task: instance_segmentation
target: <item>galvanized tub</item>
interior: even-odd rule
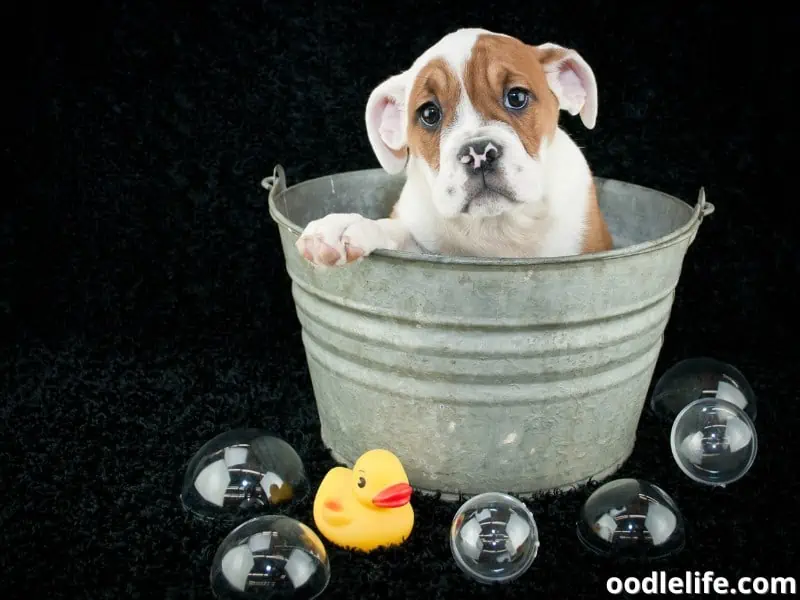
[[[380,169],[347,172],[306,181],[287,188],[283,167],[276,166],[269,196],[270,215],[277,222],[319,414],[323,441],[338,461],[351,466],[366,449],[387,448],[400,458],[415,489],[442,493],[444,499],[496,490],[522,495],[572,487],[613,474],[632,453],[639,419],[663,339],[683,261],[703,217],[714,211],[702,189],[695,208],[667,194],[615,180],[597,178],[598,198],[616,243],[613,251],[554,259],[488,259],[426,255],[380,250],[359,263],[333,268],[315,268],[300,255],[294,245],[306,223],[333,212],[356,212],[373,219],[387,216],[403,185],[403,176],[392,176]]]

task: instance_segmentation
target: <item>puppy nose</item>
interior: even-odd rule
[[[489,138],[480,138],[466,143],[460,150],[458,154],[458,158],[468,171],[473,171],[484,170],[493,165],[500,157],[502,153],[502,147]]]

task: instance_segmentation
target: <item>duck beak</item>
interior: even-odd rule
[[[410,500],[412,493],[412,487],[406,483],[400,483],[388,487],[383,490],[373,497],[372,501],[375,506],[382,508],[394,508],[406,505]]]

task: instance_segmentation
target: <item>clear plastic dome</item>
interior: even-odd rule
[[[682,515],[672,498],[660,488],[646,481],[628,478],[608,482],[593,492],[582,506],[577,525],[578,538],[586,548],[600,555],[618,558],[638,558],[645,559],[660,558],[680,552],[685,544],[685,529]]]
[[[221,543],[214,558],[211,570],[211,586],[215,597],[222,600],[267,599],[286,599],[309,600],[318,596],[324,591],[330,581],[330,567],[327,553],[319,537],[307,526],[291,518],[280,515],[266,515],[249,520],[231,531]]]
[[[745,411],[752,420],[756,420],[756,396],[745,376],[737,369],[731,365],[712,358],[702,357],[683,360],[674,365],[661,376],[654,387],[650,402],[650,408],[657,416],[666,421],[672,423],[676,416],[689,404],[699,399],[715,398],[729,402]]]
[[[696,400],[684,408],[675,419],[671,432],[671,447],[674,459],[683,472],[693,480],[710,485],[725,486],[743,477],[750,469],[756,457],[758,445],[755,425],[746,412],[732,403],[714,398]]]
[[[537,526],[532,514],[522,502],[508,495],[490,492],[478,495],[465,502],[458,510],[452,522],[450,532],[450,546],[455,561],[464,573],[482,583],[506,583],[517,578],[526,572],[534,561],[540,545]]]
[[[181,490],[181,501],[186,510],[200,517],[209,518],[255,513],[305,498],[310,488],[302,461],[298,455],[288,443],[259,429],[236,429],[217,436],[200,448],[188,465]]]

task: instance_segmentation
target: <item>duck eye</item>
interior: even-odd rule
[[[366,481],[364,477],[360,477],[358,480],[357,484],[359,488],[364,488],[366,485]]]
[[[528,91],[522,88],[517,87],[509,90],[506,94],[504,101],[506,107],[512,110],[521,110],[529,103],[530,95]]]
[[[441,112],[438,106],[433,102],[427,102],[418,109],[418,118],[425,127],[429,128],[433,128],[437,126],[441,119]]]

